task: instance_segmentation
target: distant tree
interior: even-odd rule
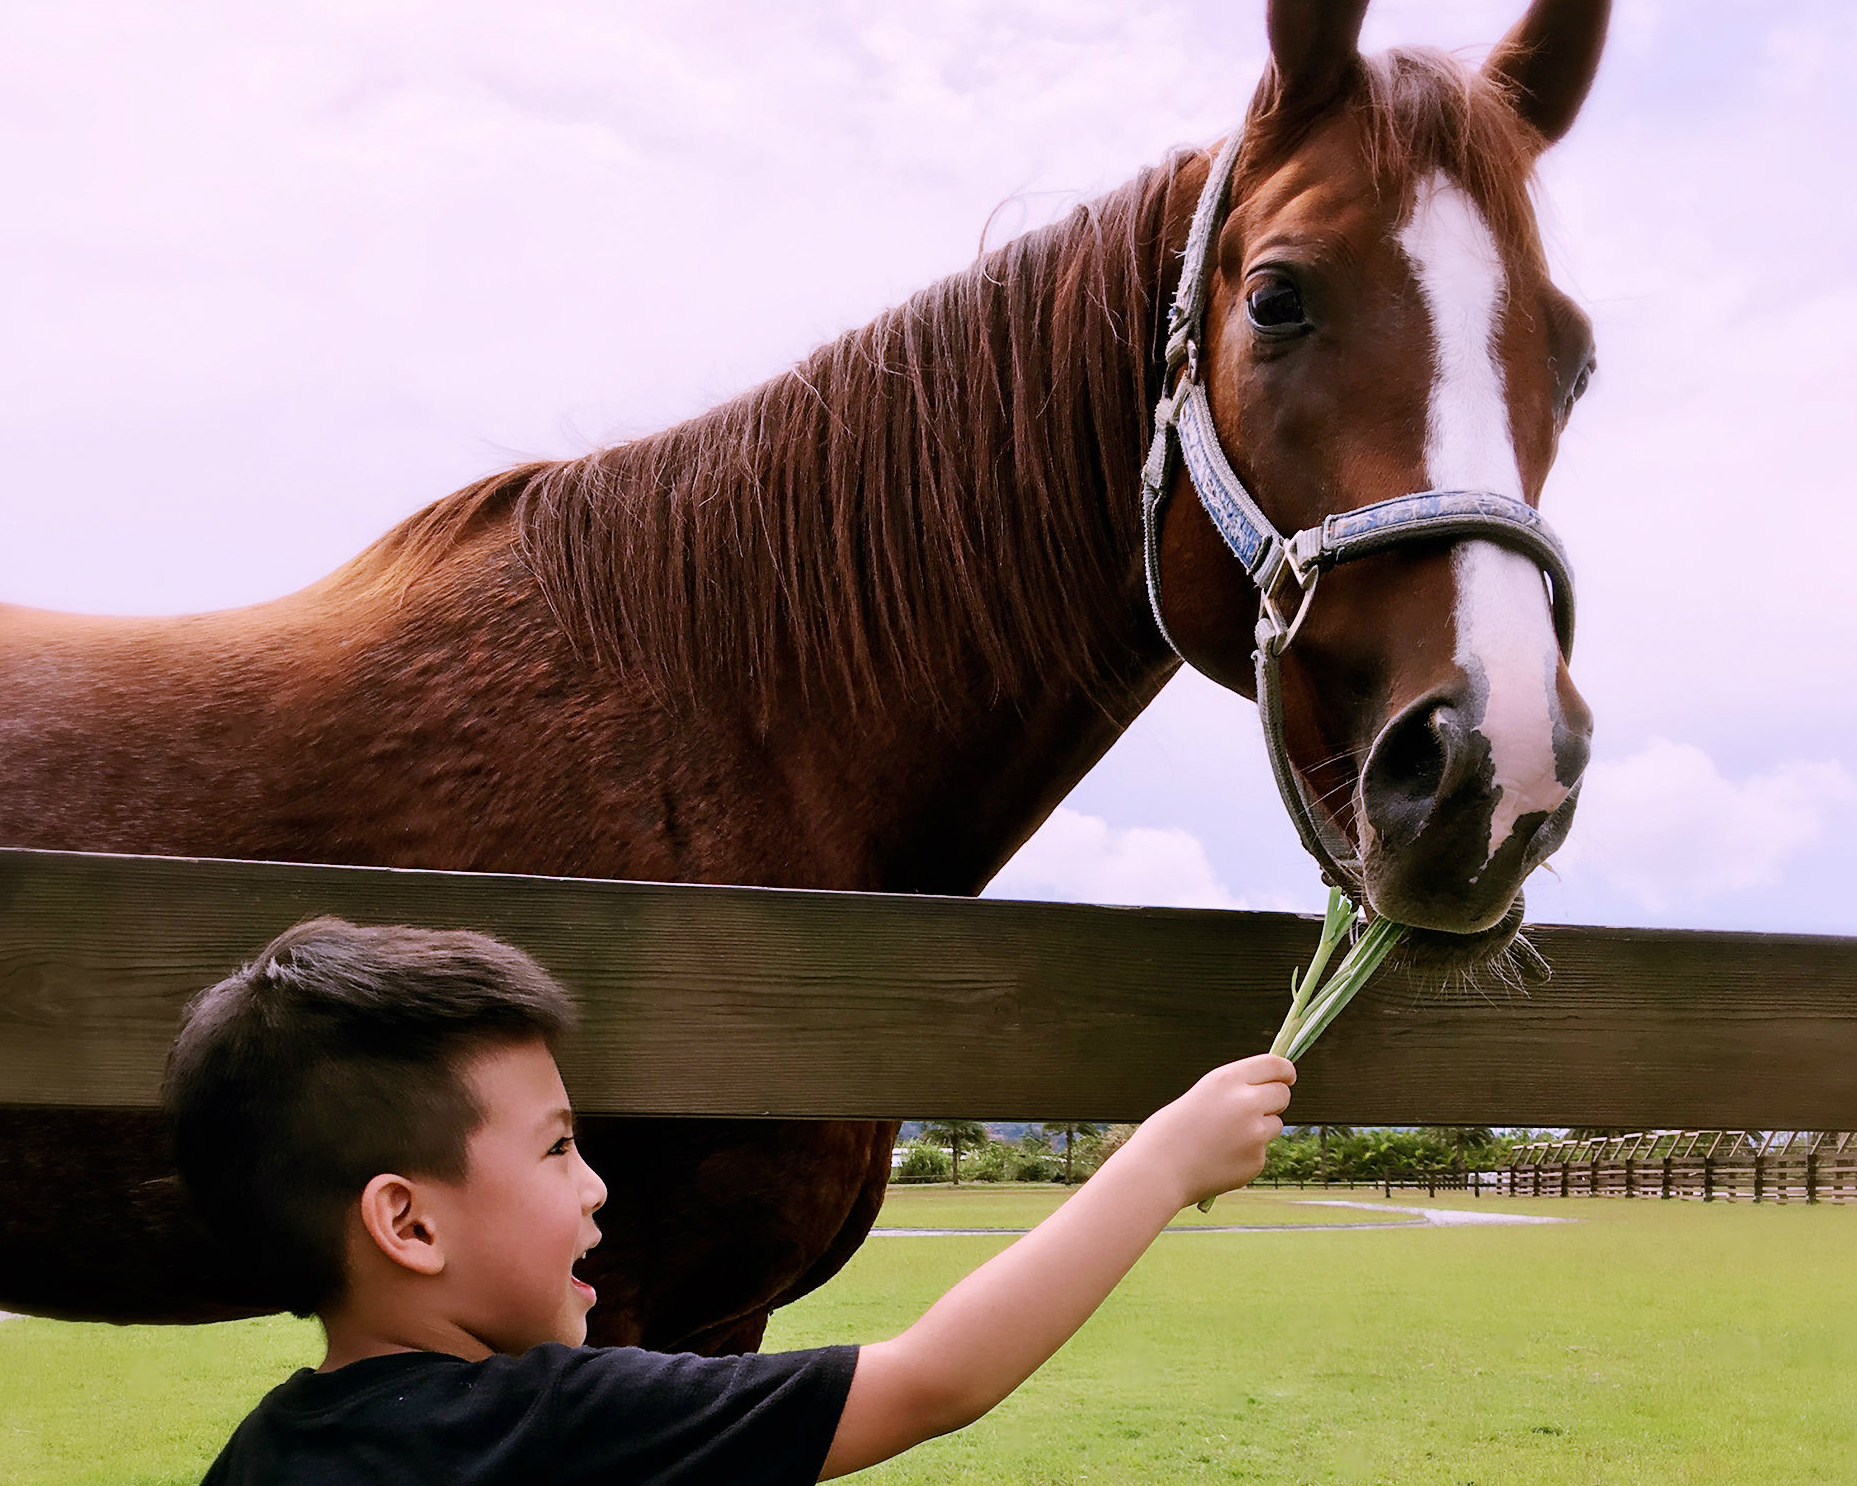
[[[1481,1150],[1492,1146],[1497,1138],[1492,1127],[1449,1126],[1442,1129],[1443,1138],[1453,1151],[1456,1171],[1462,1176],[1467,1170],[1467,1152],[1473,1149]]]
[[[1277,1180],[1303,1182],[1316,1175],[1316,1126],[1287,1126],[1282,1136],[1270,1144],[1261,1176]]]
[[[1427,1128],[1413,1129],[1371,1128],[1359,1132],[1341,1144],[1338,1163],[1345,1178],[1378,1180],[1384,1177],[1413,1177],[1443,1168],[1449,1160],[1449,1149],[1438,1130]]]
[[[1329,1182],[1328,1163],[1328,1142],[1331,1135],[1338,1140],[1350,1139],[1355,1133],[1354,1127],[1342,1125],[1322,1125],[1316,1127],[1318,1138],[1318,1171],[1320,1181],[1325,1185]]]
[[[959,1185],[960,1156],[963,1149],[976,1149],[986,1144],[991,1138],[983,1123],[978,1121],[945,1119],[925,1122],[922,1138],[948,1147],[951,1158],[952,1184]]]
[[[898,1182],[916,1182],[939,1181],[947,1179],[950,1171],[950,1159],[947,1153],[932,1144],[916,1139],[902,1147],[902,1159],[893,1169],[892,1180]]]
[[[1055,1123],[1047,1122],[1043,1128],[1048,1133],[1054,1131],[1060,1132],[1065,1136],[1064,1157],[1064,1181],[1066,1185],[1072,1184],[1074,1176],[1074,1150],[1078,1139],[1095,1139],[1102,1135],[1103,1127],[1097,1123],[1089,1122],[1068,1121]]]
[[[1025,1128],[1005,1168],[1010,1179],[1020,1181],[1050,1181],[1056,1177],[1055,1158],[1049,1134],[1042,1125],[1032,1124]]]

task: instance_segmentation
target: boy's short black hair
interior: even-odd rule
[[[238,1254],[262,1293],[301,1316],[326,1308],[343,1293],[346,1214],[370,1179],[387,1171],[456,1181],[465,1175],[467,1139],[484,1117],[463,1074],[464,1063],[480,1051],[539,1038],[553,1049],[576,1020],[569,995],[530,956],[483,934],[402,927],[363,927],[325,916],[296,925],[266,946],[253,961],[194,1000],[169,1056],[164,1098],[172,1123],[177,1164],[190,1197],[209,1229]]]

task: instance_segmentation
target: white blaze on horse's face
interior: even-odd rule
[[[1435,489],[1479,489],[1523,499],[1497,342],[1506,290],[1502,261],[1489,227],[1464,190],[1439,174],[1419,184],[1412,215],[1399,236],[1431,316],[1435,365],[1428,411],[1426,450],[1428,484]],[[1494,857],[1522,815],[1555,810],[1569,790],[1557,777],[1554,751],[1559,653],[1542,576],[1535,562],[1486,540],[1461,542],[1453,557],[1456,591],[1454,657],[1483,708],[1474,725],[1489,743],[1493,783],[1498,789],[1487,852]]]

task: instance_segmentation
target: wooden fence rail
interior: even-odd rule
[[[1317,940],[1317,921],[1293,915],[1142,909],[0,850],[0,1104],[144,1108],[156,1100],[165,1050],[186,1000],[298,918],[331,911],[360,921],[479,927],[529,949],[581,997],[587,1026],[563,1063],[576,1101],[588,1112],[803,1117],[1142,1118],[1214,1063],[1266,1047],[1283,1010],[1286,980]],[[1304,1061],[1292,1118],[1311,1123],[1850,1128],[1857,1125],[1857,939],[1549,927],[1529,931],[1553,975],[1524,989],[1386,971]]]

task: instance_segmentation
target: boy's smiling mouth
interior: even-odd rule
[[[593,1286],[574,1273],[570,1267],[570,1286],[591,1304],[597,1297],[597,1293]],[[590,1245],[578,1254],[573,1262],[577,1267],[594,1245]]]

